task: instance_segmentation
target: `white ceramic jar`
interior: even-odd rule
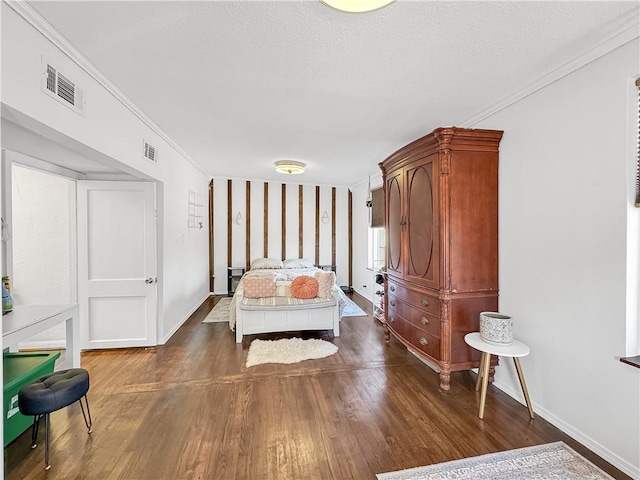
[[[480,335],[483,340],[491,344],[501,346],[506,346],[511,344],[513,340],[513,322],[512,317],[496,312],[480,312]]]

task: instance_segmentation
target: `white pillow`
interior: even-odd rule
[[[280,259],[264,258],[260,258],[252,261],[250,269],[252,270],[257,269],[279,269],[283,268],[283,263]]]
[[[308,268],[314,268],[313,264],[310,260],[302,258],[303,259],[288,259],[283,262],[283,268],[297,269]]]

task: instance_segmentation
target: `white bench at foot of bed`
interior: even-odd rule
[[[286,297],[271,297],[267,299],[245,299],[240,296],[236,301],[236,321],[235,325],[236,343],[241,343],[244,335],[252,334],[306,330],[332,330],[335,337],[339,337],[339,311],[337,299],[322,300],[318,299],[305,300],[293,299]]]

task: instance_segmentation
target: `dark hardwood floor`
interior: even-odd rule
[[[490,385],[484,421],[477,418],[479,394],[474,391],[475,375],[469,372],[453,372],[450,392],[440,391],[438,375],[423,364],[395,340],[386,346],[381,325],[370,316],[343,318],[340,338],[333,339],[331,333],[314,334],[334,342],[340,348],[336,356],[289,365],[261,365],[247,369],[244,365],[250,341],[257,336],[246,337],[243,345],[235,345],[235,337],[226,323],[204,324],[200,322],[219,299],[211,296],[166,345],[156,348],[84,352],[81,365],[90,371],[91,385],[89,397],[94,424],[92,435],[87,435],[78,404],[52,414],[51,471],[43,471],[44,430],[40,432],[39,447],[31,451],[29,430],[5,449],[6,479],[30,479],[375,479],[375,474],[561,440],[616,478],[629,478],[538,416],[530,421],[526,408]],[[353,299],[371,315],[371,305],[356,293]]]

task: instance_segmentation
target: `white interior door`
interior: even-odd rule
[[[90,349],[148,346],[157,345],[157,286],[155,200],[155,184],[146,182],[78,181],[78,289],[80,306],[81,342],[83,349]]]

